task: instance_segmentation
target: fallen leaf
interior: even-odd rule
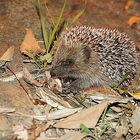
[[[133,0],[127,0],[127,1],[124,8],[125,12],[126,10],[127,12],[133,3]]]
[[[60,79],[58,79],[50,78],[49,81],[49,85],[51,89],[53,92],[57,91],[62,92],[62,85]]]
[[[59,138],[57,139],[60,140],[79,140],[83,139],[86,135],[84,133],[76,132],[69,132]]]
[[[22,124],[21,125],[17,125],[13,126],[13,128],[14,134],[18,135],[17,138],[20,139],[24,140],[28,140],[28,133],[26,129],[24,128]]]
[[[13,59],[14,50],[14,46],[10,46],[12,47],[8,48],[6,52],[4,53],[0,59],[2,61],[12,61]]]
[[[15,108],[3,107],[0,106],[0,113],[8,113],[15,112]]]
[[[84,90],[84,92],[82,93],[89,95],[96,95],[94,94],[99,95],[97,94],[101,95],[100,94],[104,95],[108,96],[107,95],[111,96],[110,95],[116,96],[114,95],[119,96],[121,95],[118,93],[110,87],[108,86],[103,86],[101,87],[94,87]]]
[[[26,29],[26,34],[24,40],[21,45],[20,48],[21,53],[23,53],[30,57],[30,58],[34,58],[34,56],[38,53],[44,53],[45,51],[41,48],[40,47],[38,44],[38,43],[35,38],[33,34],[31,29]]]
[[[131,119],[132,129],[132,133],[135,134],[140,130],[140,107],[137,107],[133,112],[132,118]]]
[[[37,137],[36,140],[52,140],[48,138],[50,137],[44,136],[39,136],[41,137]],[[54,140],[59,140],[57,138],[53,138],[51,139]]]
[[[140,140],[140,129],[136,135],[135,140]]]
[[[75,108],[73,109],[69,108],[65,108],[54,112],[49,113],[48,116],[48,120],[51,120],[63,118],[73,114],[78,111],[82,109],[83,108]]]
[[[123,137],[118,137],[114,136],[112,140],[124,140],[126,139],[122,136]]]
[[[43,83],[40,82],[34,79],[36,78],[32,75],[30,73],[26,67],[23,67],[23,78],[26,82],[31,84],[32,85],[38,86],[39,87],[43,86]]]
[[[111,102],[111,104],[114,103],[128,103],[132,98],[127,97],[127,98],[120,96],[112,96],[114,95],[110,96],[107,96],[103,94],[99,93],[96,94],[91,96],[89,96],[91,100],[92,99],[94,101],[99,101],[97,102],[104,100],[108,100],[110,104]]]
[[[21,77],[22,79],[23,71],[21,71],[17,73],[14,75],[13,75],[6,77],[0,78],[0,81],[5,82],[10,82],[15,81],[16,78],[20,79]],[[16,76],[15,77],[15,75],[16,75]]]
[[[136,92],[132,93],[134,92],[128,92],[129,94],[135,98],[135,99],[140,100],[140,91]]]
[[[132,16],[128,21],[128,23],[130,26],[137,22],[140,22],[140,17],[134,16]]]
[[[44,127],[38,127],[34,130],[32,132],[29,138],[27,139],[30,140],[36,140],[34,139],[39,140],[39,138],[37,138],[41,132],[44,132],[48,127],[49,129],[49,125],[48,125]],[[40,140],[48,140],[48,137],[43,138],[45,137],[41,137]]]
[[[47,88],[46,87],[45,91],[41,88],[37,88],[36,91],[39,97],[39,94],[43,100],[44,101],[48,103],[46,104],[52,105],[50,106],[56,107],[60,109],[65,108],[72,108],[72,106],[67,102],[58,97],[51,91]],[[51,104],[50,102],[51,100]]]
[[[77,113],[73,115],[68,117],[62,121],[59,122],[54,125],[54,127],[59,128],[79,128],[81,123],[82,124],[83,124],[89,128],[94,128],[96,125],[103,111],[107,105],[108,103],[108,101],[103,101],[103,102],[97,105],[91,107],[87,109],[83,109],[82,111]]]
[[[124,115],[123,115],[120,121],[120,126],[119,124],[116,128],[116,132],[115,136],[118,138],[121,138],[122,136],[126,136],[127,132],[128,134],[129,128],[126,116]]]

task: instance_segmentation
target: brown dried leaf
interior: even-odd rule
[[[94,87],[84,90],[84,92],[82,93],[89,95],[93,95],[91,94],[96,95],[94,94],[98,95],[102,95],[100,94],[105,95],[109,95],[109,96],[111,95],[116,96],[120,96],[117,92],[110,87],[108,86],[104,86],[100,87]]]
[[[132,126],[132,130],[133,134],[136,134],[140,129],[140,107],[137,107],[133,112],[133,114],[131,120]]]
[[[17,125],[13,126],[14,135],[15,133],[17,135],[17,139],[27,140],[28,138],[28,132],[27,131],[22,124],[21,125]]]
[[[78,132],[69,132],[59,138],[58,140],[80,140],[86,136],[85,134]]]
[[[66,108],[72,108],[72,106],[67,102],[58,97],[51,91],[47,88],[46,87],[45,92],[42,88],[38,88],[37,87],[36,92],[42,96],[42,99],[50,105],[52,105],[48,103],[51,103],[47,101],[49,100],[47,99],[52,100],[53,106],[54,107],[58,107],[59,109]]]
[[[133,3],[133,0],[127,0],[127,1],[124,8],[125,12],[126,10],[127,12]]]
[[[7,113],[15,112],[15,108],[4,107],[0,106],[0,113],[6,113],[9,112]]]
[[[128,23],[130,26],[137,22],[140,22],[140,17],[134,16],[132,16],[128,21]]]
[[[50,78],[49,83],[49,85],[51,89],[53,92],[57,91],[62,92],[62,87],[60,79],[56,79]]]
[[[128,91],[129,94],[135,98],[135,99],[140,100],[140,91],[136,92],[133,92],[135,93],[129,92]]]
[[[11,46],[11,47],[7,49],[7,50],[2,56],[0,59],[0,60],[7,61],[12,61],[13,59],[14,50],[14,46]]]
[[[30,58],[34,58],[34,56],[38,53],[44,53],[45,51],[41,48],[39,47],[38,43],[35,38],[33,34],[31,29],[26,29],[26,34],[24,40],[21,45],[20,48],[21,53],[23,53],[30,57]]]
[[[51,120],[63,118],[71,115],[78,111],[79,111],[83,108],[73,108],[75,109],[69,108],[65,108],[54,112],[49,113],[48,116],[48,120]]]
[[[49,129],[49,125],[48,125],[44,127],[38,127],[32,131],[32,132],[29,138],[27,139],[30,140],[36,140],[34,139],[39,140],[39,139],[42,140],[46,140],[44,139],[48,140],[48,137],[43,137],[39,138],[41,137],[37,138],[41,132],[44,132],[48,127]]]
[[[82,111],[75,114],[69,117],[68,117],[62,121],[55,124],[54,127],[59,128],[79,128],[81,123],[85,124],[88,128],[94,128],[104,109],[107,106],[108,102],[109,101],[103,101],[103,102],[99,104],[94,106],[87,109],[82,110]]]
[[[45,136],[41,136],[35,139],[38,140],[52,140],[48,138],[50,137]],[[54,140],[59,140],[56,138],[57,139],[54,138],[51,139]],[[34,140],[34,139],[33,138],[33,140]]]
[[[24,67],[23,70],[23,77],[26,82],[32,84],[30,85],[34,85],[39,87],[43,85],[43,83],[41,83],[34,79],[36,78],[32,76],[34,75],[31,75],[26,67]]]
[[[124,136],[128,133],[129,129],[129,128],[126,116],[125,115],[121,118],[120,123],[120,125],[116,127],[116,135],[114,135],[118,138],[121,138],[124,134]]]
[[[0,81],[5,82],[11,82],[15,80],[17,77],[18,79],[22,78],[23,74],[23,72],[21,71],[17,73],[14,75],[13,75],[6,77],[0,78]]]

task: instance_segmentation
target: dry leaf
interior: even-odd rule
[[[58,140],[79,140],[83,139],[86,135],[84,133],[76,132],[69,132],[59,138]]]
[[[20,139],[24,140],[28,140],[28,133],[26,129],[24,128],[22,124],[21,125],[17,125],[13,126],[13,128],[14,134],[18,135],[17,138]]]
[[[50,80],[49,85],[52,91],[57,91],[62,92],[62,85],[60,79],[56,79],[50,78],[49,82]]]
[[[23,53],[30,57],[30,58],[34,58],[34,56],[38,53],[44,53],[45,51],[41,48],[39,47],[38,43],[35,38],[33,34],[31,29],[26,29],[26,34],[24,40],[21,45],[20,48],[21,53]]]
[[[14,46],[10,46],[12,47],[8,48],[6,52],[4,53],[0,59],[0,60],[5,61],[12,61],[13,59],[14,50]]]
[[[51,103],[54,103],[49,105],[52,105],[60,109],[65,108],[72,108],[72,106],[67,102],[58,97],[52,92],[47,88],[45,91],[41,88],[37,88],[36,91],[39,96],[40,94],[42,98],[45,102],[50,103],[50,99],[51,101],[52,99]]]
[[[133,114],[131,120],[132,126],[132,130],[133,134],[136,134],[140,129],[140,107],[137,107],[133,112]]]
[[[128,21],[128,23],[130,26],[137,22],[140,22],[140,17],[134,16],[132,16]]]
[[[100,87],[94,87],[84,90],[84,92],[82,93],[89,95],[96,95],[94,94],[98,95],[102,94],[103,95],[107,95],[105,96],[109,95],[110,96],[111,95],[116,96],[120,96],[120,94],[118,93],[110,87],[108,86],[104,86]]]
[[[99,93],[96,94],[91,96],[89,96],[91,100],[92,99],[94,101],[99,101],[97,102],[104,100],[108,100],[110,104],[111,102],[111,104],[114,103],[128,103],[132,98],[127,97],[127,98],[120,96],[112,96],[114,95],[110,96],[107,96],[103,94]]]
[[[34,139],[38,140],[40,139],[41,140],[46,140],[44,139],[48,140],[48,137],[44,137],[46,138],[41,137],[41,139],[39,136],[39,138],[37,138],[41,132],[45,131],[48,127],[49,128],[48,124],[47,126],[43,127],[38,127],[34,130],[32,132],[29,138],[27,139],[30,140],[36,140]]]
[[[88,128],[93,128],[95,127],[97,122],[106,106],[107,106],[108,102],[107,101],[103,101],[103,102],[97,105],[91,107],[87,109],[83,109],[82,111],[75,114],[69,117],[68,117],[62,121],[55,124],[54,127],[59,128],[79,128],[81,123],[85,124]]]
[[[31,84],[32,85],[38,86],[39,87],[43,86],[43,83],[39,82],[40,81],[35,80],[35,77],[29,73],[28,69],[25,67],[23,67],[23,77],[26,82]]]
[[[22,78],[23,72],[24,71],[21,71],[19,72],[14,75],[8,76],[9,77],[0,78],[0,81],[5,82],[11,82],[15,80],[17,77],[18,79]],[[15,75],[16,75],[16,76],[15,77]]]
[[[127,12],[133,3],[133,0],[127,0],[127,1],[124,8],[125,12],[126,10]]]
[[[129,128],[126,116],[124,114],[120,121],[120,125],[116,127],[116,135],[114,135],[118,138],[121,138],[122,136],[126,136],[127,132],[128,134]]]
[[[114,136],[112,140],[124,140],[126,139],[122,136],[123,137],[118,137]]]
[[[63,118],[73,114],[78,111],[82,109],[83,108],[75,108],[73,109],[69,108],[65,108],[54,112],[49,113],[48,116],[48,120],[51,120]]]
[[[35,139],[38,140],[52,140],[48,138],[50,137],[45,136],[41,136]],[[51,139],[54,140],[59,140],[56,138],[57,139],[54,138]],[[33,138],[33,140],[34,140],[34,139]]]
[[[128,92],[129,94],[135,98],[135,99],[140,100],[140,91],[138,92],[133,92],[135,93]]]
[[[15,112],[15,108],[3,107],[0,106],[0,113],[6,113],[9,112],[7,113]]]

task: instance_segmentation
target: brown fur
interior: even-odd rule
[[[63,33],[57,45],[58,47],[54,59],[52,66],[51,73],[52,76],[56,76],[63,79],[62,86],[63,84],[63,90],[68,93],[71,92],[75,93],[83,89],[93,86],[109,85],[111,86],[117,83],[125,73],[130,72],[130,80],[134,78],[136,74],[137,61],[135,54],[135,47],[133,43],[123,34],[122,34],[117,31],[98,29],[97,32],[95,28],[80,27],[76,27],[79,32],[78,34],[75,28],[69,29]],[[103,38],[108,37],[107,40]],[[102,40],[103,44],[99,42]],[[95,37],[97,39],[91,39]],[[116,50],[114,55],[114,49]],[[112,37],[112,40],[109,39]],[[118,61],[119,58],[119,63]]]

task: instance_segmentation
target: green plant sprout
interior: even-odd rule
[[[52,52],[51,54],[52,49],[56,47],[56,43],[54,41],[58,42],[57,41],[58,38],[57,33],[58,32],[61,25],[62,18],[64,13],[64,10],[66,6],[66,0],[65,1],[63,5],[60,13],[58,18],[56,22],[54,20],[50,13],[49,8],[46,6],[45,6],[49,15],[51,23],[52,23],[53,27],[52,32],[51,30],[50,35],[47,31],[45,27],[45,19],[42,13],[42,10],[43,8],[40,2],[40,0],[37,0],[37,6],[39,13],[40,18],[40,22],[42,33],[43,38],[45,46],[46,52],[46,54],[42,56],[40,56],[40,60],[44,62],[51,63],[52,61]],[[83,10],[79,11],[77,15],[75,15],[70,25],[72,25],[76,23],[76,22],[83,13],[84,13],[85,9],[81,9]],[[65,27],[69,25],[67,24],[65,25],[63,26]]]
[[[85,124],[80,124],[80,129],[82,133],[88,134],[90,131],[87,126],[83,125]]]

